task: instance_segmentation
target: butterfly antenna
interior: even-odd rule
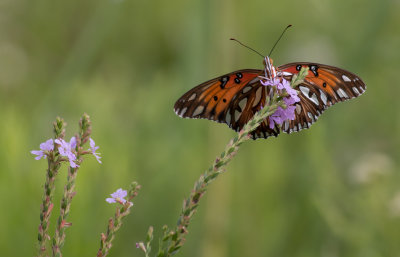
[[[257,51],[250,47],[242,43],[238,40],[234,38],[230,38],[230,40],[236,41],[236,42],[245,47],[251,50],[259,55],[264,58],[265,56],[261,54]]]
[[[272,56],[271,55],[277,44],[280,40],[288,28],[289,28],[293,25],[288,25],[283,31],[278,39],[275,43],[270,52],[268,56]]]

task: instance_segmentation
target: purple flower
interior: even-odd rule
[[[101,153],[96,153],[96,150],[100,148],[99,147],[95,145],[95,141],[91,138],[89,139],[90,141],[90,149],[89,149],[96,158],[99,163],[102,163],[100,159],[101,157],[98,155]]]
[[[42,158],[46,159],[46,155],[45,151],[47,151],[49,152],[54,150],[54,144],[53,139],[50,139],[45,142],[40,144],[40,149],[42,150],[35,150],[31,151],[32,154],[37,155],[35,158],[36,160],[40,160]]]
[[[270,116],[269,117],[269,126],[272,130],[275,126],[275,122],[276,123],[280,125],[286,121],[287,120],[294,120],[295,118],[295,111],[296,107],[292,105],[288,105],[286,109],[283,109],[283,108],[279,106],[275,112],[275,113]]]
[[[111,198],[106,198],[106,200],[109,204],[110,203],[120,202],[124,204],[127,201],[123,198],[127,196],[127,192],[126,190],[122,190],[122,187],[115,192],[111,194]]]
[[[56,139],[55,142],[59,145],[58,149],[60,154],[61,155],[68,158],[71,167],[74,168],[79,167],[79,165],[75,163],[76,157],[75,153],[73,153],[73,151],[76,147],[76,138],[74,137],[72,137],[69,143],[62,139]]]
[[[265,86],[275,86],[277,89],[277,93],[281,95],[286,95],[283,99],[286,105],[285,109],[280,106],[278,106],[277,110],[273,114],[269,116],[269,126],[272,130],[275,126],[275,124],[281,125],[287,120],[295,120],[295,103],[300,102],[297,91],[291,87],[289,82],[285,79],[273,78],[274,79],[261,80],[261,84]]]
[[[273,79],[260,80],[261,84],[265,86],[279,86],[277,85],[281,84],[281,82],[279,78],[271,78]]]

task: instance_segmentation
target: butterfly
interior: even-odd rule
[[[226,124],[235,131],[240,131],[243,127],[253,116],[257,112],[262,109],[272,89],[262,85],[260,80],[264,77],[271,79],[275,78],[284,79],[288,81],[303,68],[308,67],[308,73],[302,83],[294,88],[299,91],[300,102],[296,103],[295,120],[287,120],[281,125],[276,125],[271,129],[269,125],[269,119],[265,119],[250,135],[253,139],[277,136],[281,132],[290,133],[309,128],[327,108],[337,103],[359,96],[365,92],[366,86],[360,77],[346,70],[332,66],[308,62],[299,62],[287,64],[274,68],[272,59],[267,56],[264,61],[265,70],[249,69],[238,70],[207,81],[190,90],[177,100],[174,106],[174,111],[178,116],[186,118],[196,118],[207,119]]]

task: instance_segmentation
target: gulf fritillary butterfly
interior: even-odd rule
[[[186,118],[199,118],[212,120],[220,123],[224,123],[237,132],[264,106],[266,98],[269,94],[269,89],[261,84],[260,79],[265,75],[268,79],[279,78],[291,81],[292,77],[304,67],[308,67],[309,71],[303,82],[294,89],[299,91],[300,102],[296,103],[295,119],[285,121],[281,126],[276,125],[272,130],[269,126],[269,119],[264,120],[256,130],[251,133],[253,139],[277,136],[282,131],[286,133],[296,132],[310,127],[327,108],[337,103],[359,96],[365,92],[366,86],[360,77],[348,71],[335,67],[316,63],[302,62],[285,64],[276,68],[272,65],[272,59],[265,57],[265,70],[251,69],[238,70],[210,80],[195,87],[183,95],[174,105],[174,111],[178,116]]]

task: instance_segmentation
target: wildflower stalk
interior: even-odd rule
[[[159,257],[166,257],[174,255],[183,245],[185,241],[185,237],[188,232],[188,227],[192,218],[196,211],[201,198],[205,193],[209,184],[216,179],[219,175],[225,171],[225,167],[232,159],[236,154],[240,145],[251,138],[251,132],[255,130],[268,116],[273,115],[279,106],[285,106],[282,96],[275,94],[271,99],[267,97],[265,107],[255,114],[251,120],[245,124],[243,128],[228,144],[220,156],[216,158],[214,162],[209,169],[205,171],[195,183],[192,191],[188,198],[184,200],[183,205],[176,227],[172,231],[166,226],[163,227],[164,235],[158,252],[156,256]],[[301,70],[298,75],[294,75],[290,84],[292,89],[303,81],[308,72],[308,68]],[[141,242],[139,244],[140,248],[144,251],[147,257],[149,256],[150,249]],[[164,243],[168,246],[163,247]]]
[[[141,187],[136,182],[132,182],[128,191],[128,200],[124,202],[116,200],[123,206],[117,208],[115,213],[114,218],[110,218],[108,224],[106,234],[102,233],[101,236],[100,247],[97,254],[97,257],[104,257],[108,255],[109,251],[112,246],[112,242],[115,236],[115,233],[118,231],[122,224],[122,219],[130,213],[130,208],[134,205],[131,201],[138,193]]]
[[[59,158],[57,150],[49,152],[47,156],[48,166],[46,174],[46,179],[44,187],[44,193],[41,206],[40,217],[40,222],[38,235],[39,247],[39,251],[38,256],[40,257],[46,255],[46,244],[49,237],[47,233],[50,218],[52,210],[54,205],[52,201],[53,195],[55,188],[55,179],[61,165],[57,158]],[[55,138],[63,138],[65,133],[65,129],[66,123],[61,118],[57,117],[55,122],[53,123],[54,129]]]
[[[61,202],[60,215],[58,219],[54,239],[53,237],[52,247],[53,257],[62,257],[61,249],[64,243],[65,239],[65,229],[73,224],[66,221],[69,214],[72,199],[76,193],[74,190],[75,188],[75,182],[79,166],[75,168],[68,167],[67,182],[64,188],[63,196]],[[76,137],[77,141],[76,150],[76,159],[78,163],[81,163],[80,153],[84,150],[82,147],[84,143],[88,141],[91,133],[91,124],[89,116],[86,114],[84,114],[81,119],[79,123],[79,127],[80,131]]]
[[[225,149],[209,168],[195,183],[192,191],[188,198],[184,200],[182,209],[177,223],[177,227],[173,230],[165,230],[163,241],[170,241],[167,247],[159,252],[157,256],[160,257],[165,257],[174,255],[183,245],[185,241],[185,237],[188,232],[187,228],[188,228],[192,217],[195,213],[201,198],[205,193],[209,184],[216,179],[219,175],[225,171],[225,166],[231,161],[238,151],[240,145],[251,138],[250,133],[257,128],[264,119],[275,112],[278,106],[277,102],[266,106],[260,111],[254,115],[254,116],[232,140],[228,144]]]

